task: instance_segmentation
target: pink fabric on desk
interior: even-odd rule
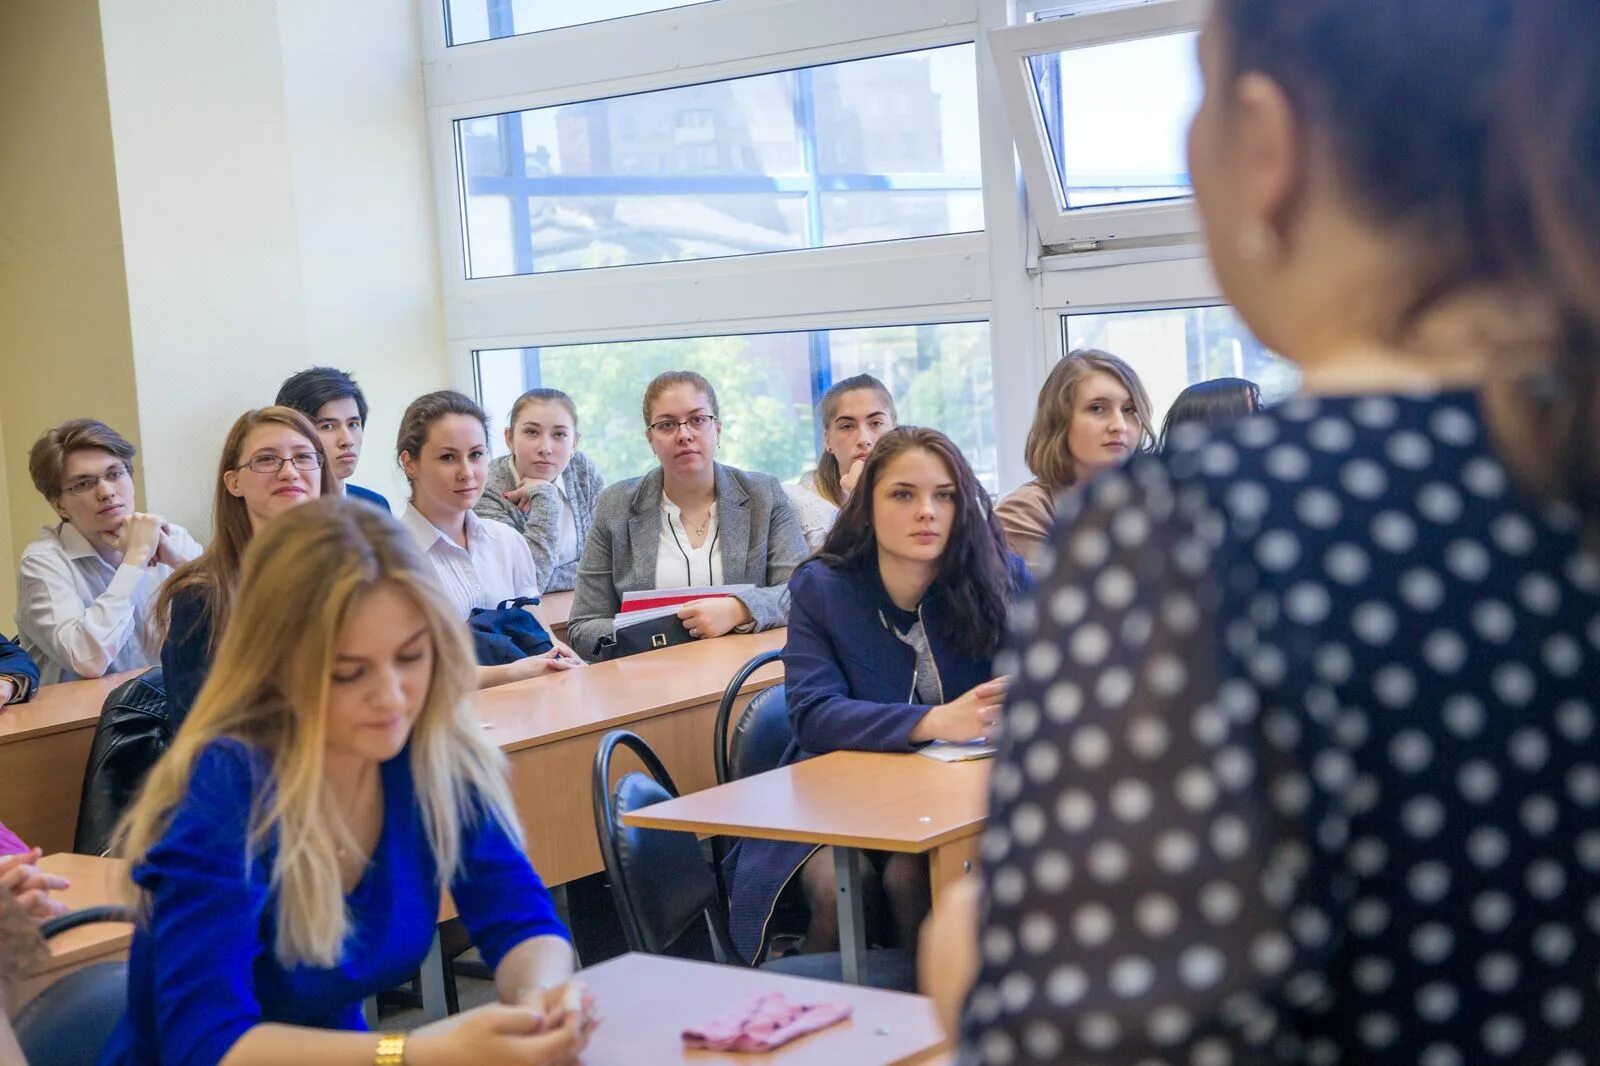
[[[754,994],[740,1006],[721,1015],[704,1026],[686,1028],[682,1035],[685,1046],[712,1050],[759,1053],[773,1050],[809,1033],[840,1023],[851,1016],[851,1006],[838,1003],[793,1004],[781,992]]]
[[[30,850],[25,843],[2,823],[0,823],[0,856],[21,853],[26,853]]]

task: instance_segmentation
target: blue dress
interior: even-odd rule
[[[884,591],[876,563],[839,569],[814,558],[797,569],[789,581],[790,610],[784,661],[786,702],[795,737],[782,759],[780,766],[837,750],[911,752],[917,749],[908,736],[932,706],[912,701],[917,654],[888,627],[901,614]],[[742,839],[728,859],[731,866],[730,932],[737,949],[749,960],[761,949],[776,901],[786,884],[816,848],[806,843]],[[971,659],[950,646],[937,597],[929,596],[920,611],[946,699],[953,699],[994,676],[991,659]],[[1019,557],[1008,557],[1014,590],[1021,592],[1032,588],[1032,579]]]
[[[1134,462],[1063,505],[1053,569],[1019,622],[1012,691],[983,835],[982,969],[967,1004],[961,1062],[1013,1066],[1050,1063],[1573,1064],[1593,1061],[1600,1044],[1600,745],[1600,558],[1585,548],[1575,511],[1521,494],[1495,454],[1475,396],[1449,395],[1298,398],[1178,454]]]
[[[166,833],[133,872],[150,905],[149,919],[136,930],[130,954],[128,1009],[101,1059],[108,1066],[215,1066],[244,1033],[261,1022],[344,1030],[364,1030],[362,1000],[408,981],[428,952],[441,900],[439,875],[414,799],[409,750],[381,766],[385,810],[382,831],[367,871],[346,899],[352,926],[342,962],[333,967],[285,966],[275,958],[276,898],[269,881],[275,842],[248,860],[244,844],[251,799],[271,787],[270,769],[264,755],[236,740],[218,739],[202,752]],[[490,968],[519,943],[539,935],[567,936],[547,892],[525,856],[497,822],[483,818],[463,831],[461,873],[448,887],[461,915]]]

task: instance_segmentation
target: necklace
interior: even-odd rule
[[[705,520],[701,522],[694,532],[695,539],[703,539],[707,530],[712,516],[708,510]]]

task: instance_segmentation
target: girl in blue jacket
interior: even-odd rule
[[[961,453],[945,435],[927,428],[900,427],[879,439],[854,491],[817,556],[795,571],[789,585],[791,601],[785,663],[788,712],[795,736],[782,764],[841,749],[907,753],[930,741],[968,741],[988,735],[1004,701],[1006,680],[993,677],[992,659],[1001,643],[1011,600],[1033,584],[1020,559],[1008,552],[987,496]],[[806,951],[838,950],[836,891],[830,849],[798,843],[744,840],[735,853],[730,922],[736,947],[749,959],[760,953],[779,902],[807,910]],[[919,856],[874,854],[865,879],[868,902],[886,903],[898,944],[910,948],[930,900],[925,859]]]

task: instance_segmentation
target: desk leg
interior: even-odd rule
[[[440,939],[436,928],[433,934],[428,952],[421,966],[420,977],[422,1009],[425,1022],[437,1021],[447,1016],[444,971],[445,962],[443,958]]]
[[[842,963],[842,975],[846,983],[862,984],[864,980],[864,957],[866,950],[866,935],[860,858],[855,848],[834,846],[833,850],[838,891],[838,923]]]
[[[979,865],[978,854],[979,835],[975,834],[946,843],[930,852],[930,880],[933,905],[937,905],[943,892],[962,877],[977,870]]]

